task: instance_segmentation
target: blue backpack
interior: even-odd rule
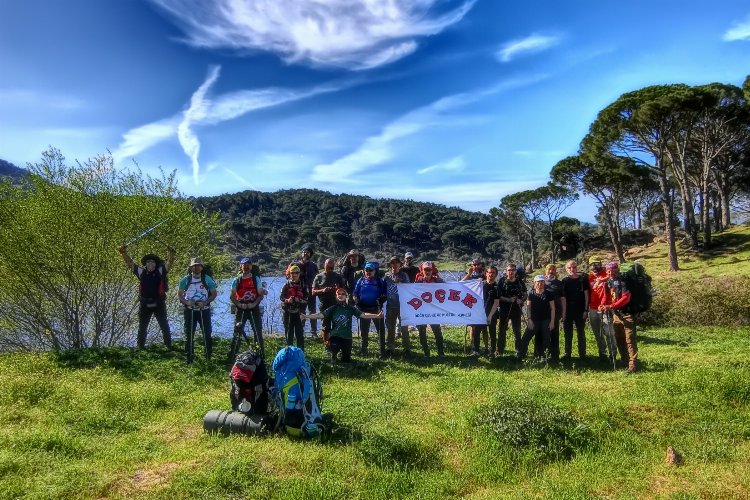
[[[280,423],[289,435],[296,437],[311,438],[319,436],[325,429],[324,418],[321,412],[322,387],[316,371],[305,359],[304,351],[294,346],[287,346],[278,352],[272,364],[275,377],[275,383],[272,390],[280,416]]]

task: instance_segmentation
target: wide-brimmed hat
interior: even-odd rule
[[[352,255],[359,256],[360,254],[356,249],[352,249],[347,253],[347,257],[352,256]]]
[[[157,255],[153,254],[147,254],[142,257],[141,262],[142,265],[146,265],[147,260],[153,260],[158,265],[161,260]]]
[[[191,267],[195,265],[199,265],[204,266],[203,260],[197,257],[195,257],[191,259],[189,266]]]

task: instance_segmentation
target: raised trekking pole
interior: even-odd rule
[[[169,218],[163,220],[155,225],[147,229],[129,241],[124,244],[128,246],[142,238],[150,233],[163,224],[169,220]],[[160,243],[164,244],[163,242]]]

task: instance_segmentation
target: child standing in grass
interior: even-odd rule
[[[382,319],[382,311],[376,314],[362,312],[358,307],[348,303],[348,293],[344,287],[336,289],[336,297],[337,303],[318,314],[305,315],[305,319],[323,319],[323,337],[332,360],[337,361],[339,353],[341,362],[350,362],[352,347],[352,331],[353,317],[368,319]]]

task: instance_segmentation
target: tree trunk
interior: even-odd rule
[[[711,238],[712,236],[710,210],[711,205],[710,202],[710,194],[708,185],[704,184],[701,188],[700,198],[701,214],[701,220],[703,232],[703,245],[705,249],[710,248],[711,244]]]
[[[674,209],[672,203],[672,198],[666,172],[660,168],[659,177],[659,182],[661,194],[661,203],[665,220],[665,234],[667,238],[669,271],[678,271],[679,269],[675,237],[675,231],[673,218],[674,216]]]
[[[622,247],[621,236],[617,228],[620,226],[614,221],[616,220],[612,214],[607,210],[605,208],[605,219],[606,219],[611,241],[615,252],[619,262],[624,263],[625,261],[623,249]]]

